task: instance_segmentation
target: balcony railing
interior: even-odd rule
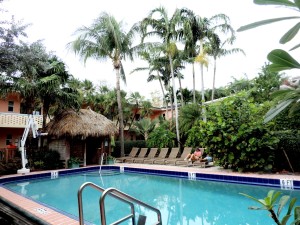
[[[1,113],[0,111],[0,127],[13,128],[25,128],[27,124],[28,118],[29,118],[27,114],[9,113]],[[42,124],[43,120],[42,115],[34,115],[34,119],[36,124],[37,124],[37,128],[42,128]]]

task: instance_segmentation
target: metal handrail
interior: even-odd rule
[[[122,199],[125,200],[125,199],[131,202],[133,202],[151,210],[155,212],[156,212],[158,221],[153,225],[162,225],[161,220],[161,214],[159,210],[145,203],[114,188],[108,188],[103,192],[101,197],[100,200],[101,221],[101,223],[102,225],[106,225],[105,211],[105,207],[104,203],[105,197],[109,194],[115,196],[113,197],[117,196]],[[134,225],[135,224],[134,217],[134,213],[132,217],[129,215],[113,223],[112,224],[112,225],[116,225],[130,218],[132,218],[132,224]]]
[[[114,188],[110,188],[106,189],[106,190],[91,182],[87,182],[83,184],[82,184],[78,191],[78,199],[79,219],[79,223],[80,225],[84,225],[83,207],[82,200],[82,193],[84,189],[88,186],[90,186],[95,189],[101,192],[102,192],[102,194],[99,201],[100,207],[101,224],[106,225],[106,220],[105,209],[104,200],[105,198],[108,194],[113,197],[129,205],[131,209],[131,214],[128,215],[111,224],[112,225],[116,225],[131,218],[132,220],[132,225],[135,225],[135,213],[134,206],[133,202],[151,210],[155,212],[156,212],[158,220],[154,225],[162,225],[161,218],[161,214],[159,210],[145,203]]]

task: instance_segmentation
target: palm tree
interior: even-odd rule
[[[49,59],[50,66],[43,72],[39,73],[40,79],[36,81],[38,91],[38,95],[42,103],[43,109],[43,129],[46,125],[47,116],[50,116],[49,112],[52,107],[52,114],[56,113],[64,109],[72,108],[76,110],[80,109],[80,103],[79,92],[71,87],[69,87],[68,82],[71,76],[66,70],[65,65],[62,61],[60,61],[55,55]]]
[[[197,48],[196,44],[198,41],[200,35],[202,34],[204,35],[207,31],[207,27],[199,27],[200,23],[198,22],[198,18],[192,10],[186,8],[182,8],[181,10],[180,8],[180,13],[182,21],[182,28],[179,35],[183,41],[184,43],[184,52],[186,56],[185,55],[187,63],[192,63],[192,67],[193,87],[193,100],[194,104],[196,102],[195,91],[195,60],[194,60],[197,55]]]
[[[158,122],[157,120],[152,120],[149,118],[144,118],[138,121],[135,121],[132,128],[130,128],[138,134],[141,134],[147,142],[147,140],[150,132],[151,133],[154,129],[155,127]]]
[[[108,58],[112,60],[114,70],[116,71],[116,85],[119,119],[120,132],[121,152],[121,156],[124,156],[124,129],[123,112],[121,98],[120,78],[122,78],[125,83],[125,78],[124,69],[122,64],[122,60],[128,58],[133,61],[133,52],[132,43],[134,38],[134,34],[138,31],[138,26],[133,25],[129,31],[125,32],[122,22],[117,22],[115,18],[104,11],[94,22],[90,27],[83,27],[78,29],[79,37],[74,41],[69,44],[72,50],[82,58],[85,63],[88,58],[93,58],[97,60],[108,59]]]
[[[158,45],[161,48],[168,58],[171,71],[172,84],[173,90],[173,95],[176,96],[176,90],[174,72],[173,63],[173,59],[177,51],[177,47],[175,42],[177,37],[176,27],[180,21],[180,14],[178,10],[176,10],[172,17],[173,18],[168,18],[167,10],[163,7],[159,7],[150,11],[149,15],[141,22],[141,26],[143,35],[142,42],[147,37],[157,36],[162,39],[163,43]],[[177,98],[174,98],[175,112],[176,132],[178,144],[180,145],[179,125],[178,120],[178,111]],[[148,28],[152,29],[149,32]]]
[[[228,29],[230,32],[230,37],[226,39],[226,40],[222,42],[217,34],[213,34],[213,35],[209,37],[209,41],[208,54],[213,56],[214,61],[213,72],[213,79],[212,94],[211,98],[212,102],[214,99],[215,85],[216,71],[217,65],[216,67],[217,59],[218,58],[234,53],[238,53],[240,52],[244,54],[245,55],[244,51],[242,49],[238,48],[227,49],[225,48],[226,44],[228,44],[232,45],[236,39],[234,30],[232,29],[230,25],[228,25]]]
[[[139,92],[133,92],[135,93],[131,93],[128,99],[128,102],[134,106],[132,106],[133,112],[133,116],[132,114],[130,125],[129,123],[129,128],[130,128],[136,117],[136,116],[139,111],[140,105],[144,98],[141,96]]]
[[[46,119],[51,110],[53,115],[55,112],[64,108],[79,108],[79,97],[77,91],[67,86],[67,83],[70,76],[65,69],[65,64],[56,57],[47,54],[44,47],[39,41],[28,46],[24,44],[21,46],[24,56],[19,63],[19,74],[13,74],[1,77],[0,84],[0,94],[4,95],[10,92],[20,93],[23,105],[26,106],[21,110],[28,114],[32,114],[34,110],[37,110],[43,107],[43,129],[46,124]]]
[[[147,67],[138,67],[131,71],[131,73],[132,73],[140,71],[149,70],[149,73],[148,77],[147,82],[150,82],[154,80],[158,80],[159,82],[163,98],[163,103],[166,108],[167,108],[167,103],[165,97],[164,85],[166,88],[166,83],[168,82],[169,76],[164,76],[163,72],[162,74],[161,72],[166,62],[164,61],[162,57],[160,57],[160,53],[161,53],[159,49],[153,47],[152,49],[151,47],[146,50],[148,51],[143,51],[139,52],[140,57],[144,60],[148,62],[149,66]]]

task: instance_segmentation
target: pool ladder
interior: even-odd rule
[[[105,206],[104,201],[106,196],[109,195],[123,202],[128,204],[130,206],[131,210],[130,214],[110,224],[111,225],[116,225],[131,219],[132,223],[130,224],[135,225],[136,225],[135,218],[135,212],[134,203],[149,209],[149,210],[154,211],[157,215],[157,221],[152,225],[162,225],[161,216],[161,214],[159,210],[145,203],[114,188],[110,188],[104,189],[101,187],[91,182],[87,182],[83,184],[82,185],[78,191],[78,199],[79,219],[79,223],[80,225],[84,225],[83,207],[82,200],[82,193],[85,188],[89,186],[101,192],[102,192],[102,194],[99,200],[101,221],[101,225],[107,225],[106,219]],[[140,215],[138,219],[138,221],[137,225],[145,225],[146,220],[146,216]]]

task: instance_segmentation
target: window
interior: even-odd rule
[[[8,144],[12,143],[12,135],[11,134],[7,134],[6,141],[6,145],[10,145]]]
[[[8,101],[8,112],[13,112],[14,110],[14,102],[12,101]]]

